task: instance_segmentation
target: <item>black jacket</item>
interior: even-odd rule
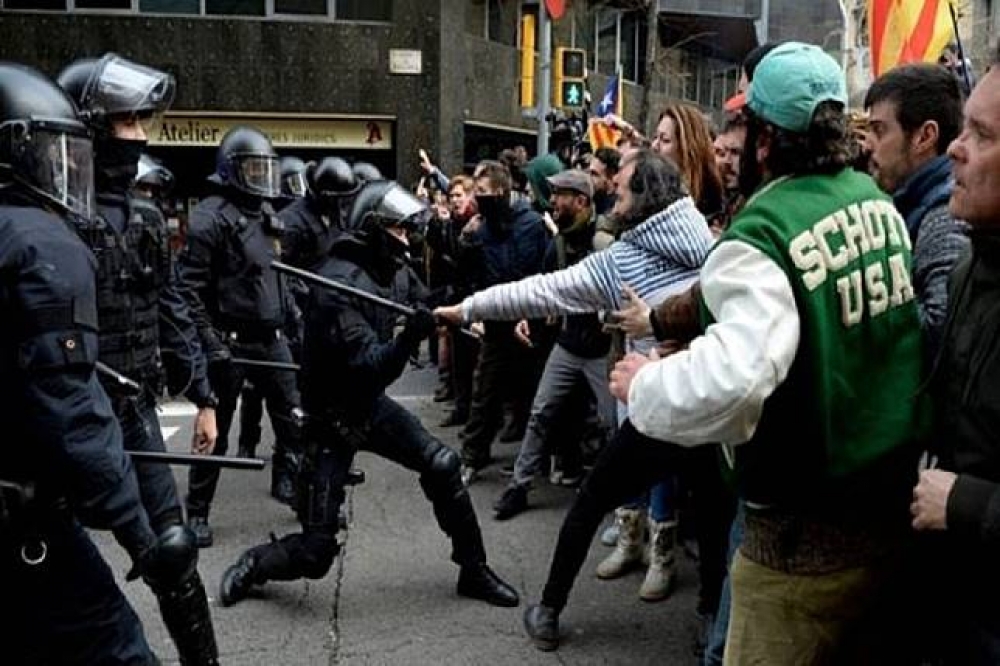
[[[89,527],[113,530],[119,541],[134,557],[155,539],[139,497],[135,475],[122,447],[122,435],[108,399],[93,371],[98,352],[94,258],[64,221],[36,207],[0,205],[0,317],[5,322],[0,331],[0,417],[6,431],[0,449],[0,479],[22,483],[35,482],[39,499],[65,497],[73,514]]]
[[[312,288],[305,314],[305,332],[303,344],[302,399],[304,410],[313,417],[329,416],[361,424],[369,418],[376,400],[402,373],[410,356],[419,344],[419,340],[408,340],[405,335],[393,336],[393,330],[400,315],[391,310],[326,289]],[[345,236],[334,244],[330,255],[316,270],[322,276],[400,303],[412,297],[412,283],[397,271],[389,275],[375,267],[376,260],[368,247]]]

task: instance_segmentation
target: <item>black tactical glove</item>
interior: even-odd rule
[[[413,346],[420,345],[418,344],[436,330],[436,321],[432,312],[424,306],[418,306],[415,310],[414,314],[408,317],[400,337]]]

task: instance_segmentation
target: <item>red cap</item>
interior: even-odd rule
[[[745,92],[740,92],[726,100],[724,104],[724,110],[728,112],[736,112],[741,110],[746,104],[746,96]]]

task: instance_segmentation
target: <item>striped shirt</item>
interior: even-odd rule
[[[630,285],[652,308],[670,295],[685,289],[695,280],[714,240],[704,218],[688,196],[621,235],[620,239],[604,250],[590,255],[577,264],[556,272],[532,276],[519,281],[495,286],[468,297],[461,306],[466,321],[491,320],[512,320],[571,314],[580,314],[620,308],[625,284]]]

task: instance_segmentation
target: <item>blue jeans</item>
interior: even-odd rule
[[[710,634],[704,655],[703,666],[722,666],[730,615],[731,597],[731,587],[730,578],[727,576],[723,584],[721,595],[715,621]],[[745,505],[741,500],[737,506],[737,512],[730,531],[728,557],[728,567],[732,565],[733,558],[743,539],[745,527]]]
[[[675,517],[675,480],[671,478],[659,482],[650,488],[648,492],[623,506],[631,509],[648,508],[650,519],[656,522],[672,521]]]

